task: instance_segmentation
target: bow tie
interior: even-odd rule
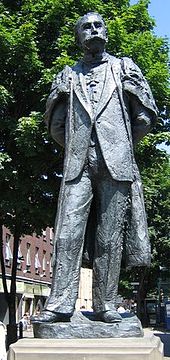
[[[108,62],[108,59],[107,54],[102,55],[104,56],[98,56],[98,57],[96,56],[94,60],[91,56],[84,56],[84,58],[82,59],[85,64],[88,65],[92,66],[95,65],[99,65],[103,63]]]

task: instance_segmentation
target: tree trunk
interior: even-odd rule
[[[9,324],[7,327],[7,339],[8,346],[13,343],[17,341],[18,337],[17,334],[16,313],[16,283],[17,267],[18,253],[19,243],[19,239],[21,235],[20,230],[20,222],[19,224],[16,217],[14,234],[13,255],[12,269],[11,278],[11,282],[9,298],[8,302],[9,314]]]
[[[20,232],[20,225],[16,220],[14,234],[13,257],[12,267],[11,280],[10,292],[9,311],[9,323],[11,324],[15,324],[16,322],[16,283],[17,267],[18,253],[19,243],[19,239],[21,235]]]
[[[18,252],[20,233],[20,222],[18,222],[16,217],[14,235],[13,254],[12,269],[11,276],[11,280],[10,293],[8,292],[6,280],[5,264],[4,260],[3,247],[3,228],[1,223],[0,240],[0,258],[2,273],[2,279],[4,291],[5,298],[7,302],[9,314],[9,323],[7,326],[7,350],[9,347],[9,345],[17,341],[17,334],[16,313],[16,282],[17,266]]]
[[[5,265],[4,261],[3,246],[3,224],[0,224],[0,258],[1,268],[2,276],[2,280],[4,291],[5,298],[8,305],[8,292],[6,278]]]

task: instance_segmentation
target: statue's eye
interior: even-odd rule
[[[102,27],[102,23],[100,22],[95,22],[94,24],[96,28],[98,28]]]
[[[87,23],[83,25],[83,29],[86,30],[91,28],[91,24],[89,23]]]
[[[88,30],[92,28],[98,29],[96,28],[101,28],[103,24],[99,21],[95,21],[95,22],[90,23],[92,22],[86,23],[82,26],[83,30]]]

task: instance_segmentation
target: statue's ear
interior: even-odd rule
[[[79,45],[77,46],[81,48],[81,44],[79,35],[79,31],[78,26],[75,26],[74,33],[75,37],[75,41],[76,45]]]
[[[77,32],[75,34],[75,41],[76,45],[80,46],[79,45],[79,38]]]
[[[75,42],[77,46],[81,49],[82,49],[82,47],[78,34],[75,34]]]
[[[108,32],[106,28],[106,43],[108,43]]]

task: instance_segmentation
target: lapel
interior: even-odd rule
[[[110,57],[110,61],[111,67],[112,75],[116,84],[116,87],[118,88],[119,92],[122,87],[120,76],[121,70],[121,63],[120,59],[114,57]]]
[[[86,111],[89,115],[92,120],[93,116],[93,110],[90,101],[87,91],[86,87],[85,78],[83,75],[82,70],[82,66],[81,61],[78,65],[78,66],[75,70],[77,71],[73,71],[73,87],[74,91],[80,102],[83,106]]]
[[[100,99],[96,113],[96,117],[98,117],[101,112],[106,105],[109,101],[113,93],[116,88],[116,83],[114,79],[113,74],[111,67],[111,63],[109,59],[107,65],[106,69],[106,73],[105,80],[103,85],[103,89],[102,90]]]

